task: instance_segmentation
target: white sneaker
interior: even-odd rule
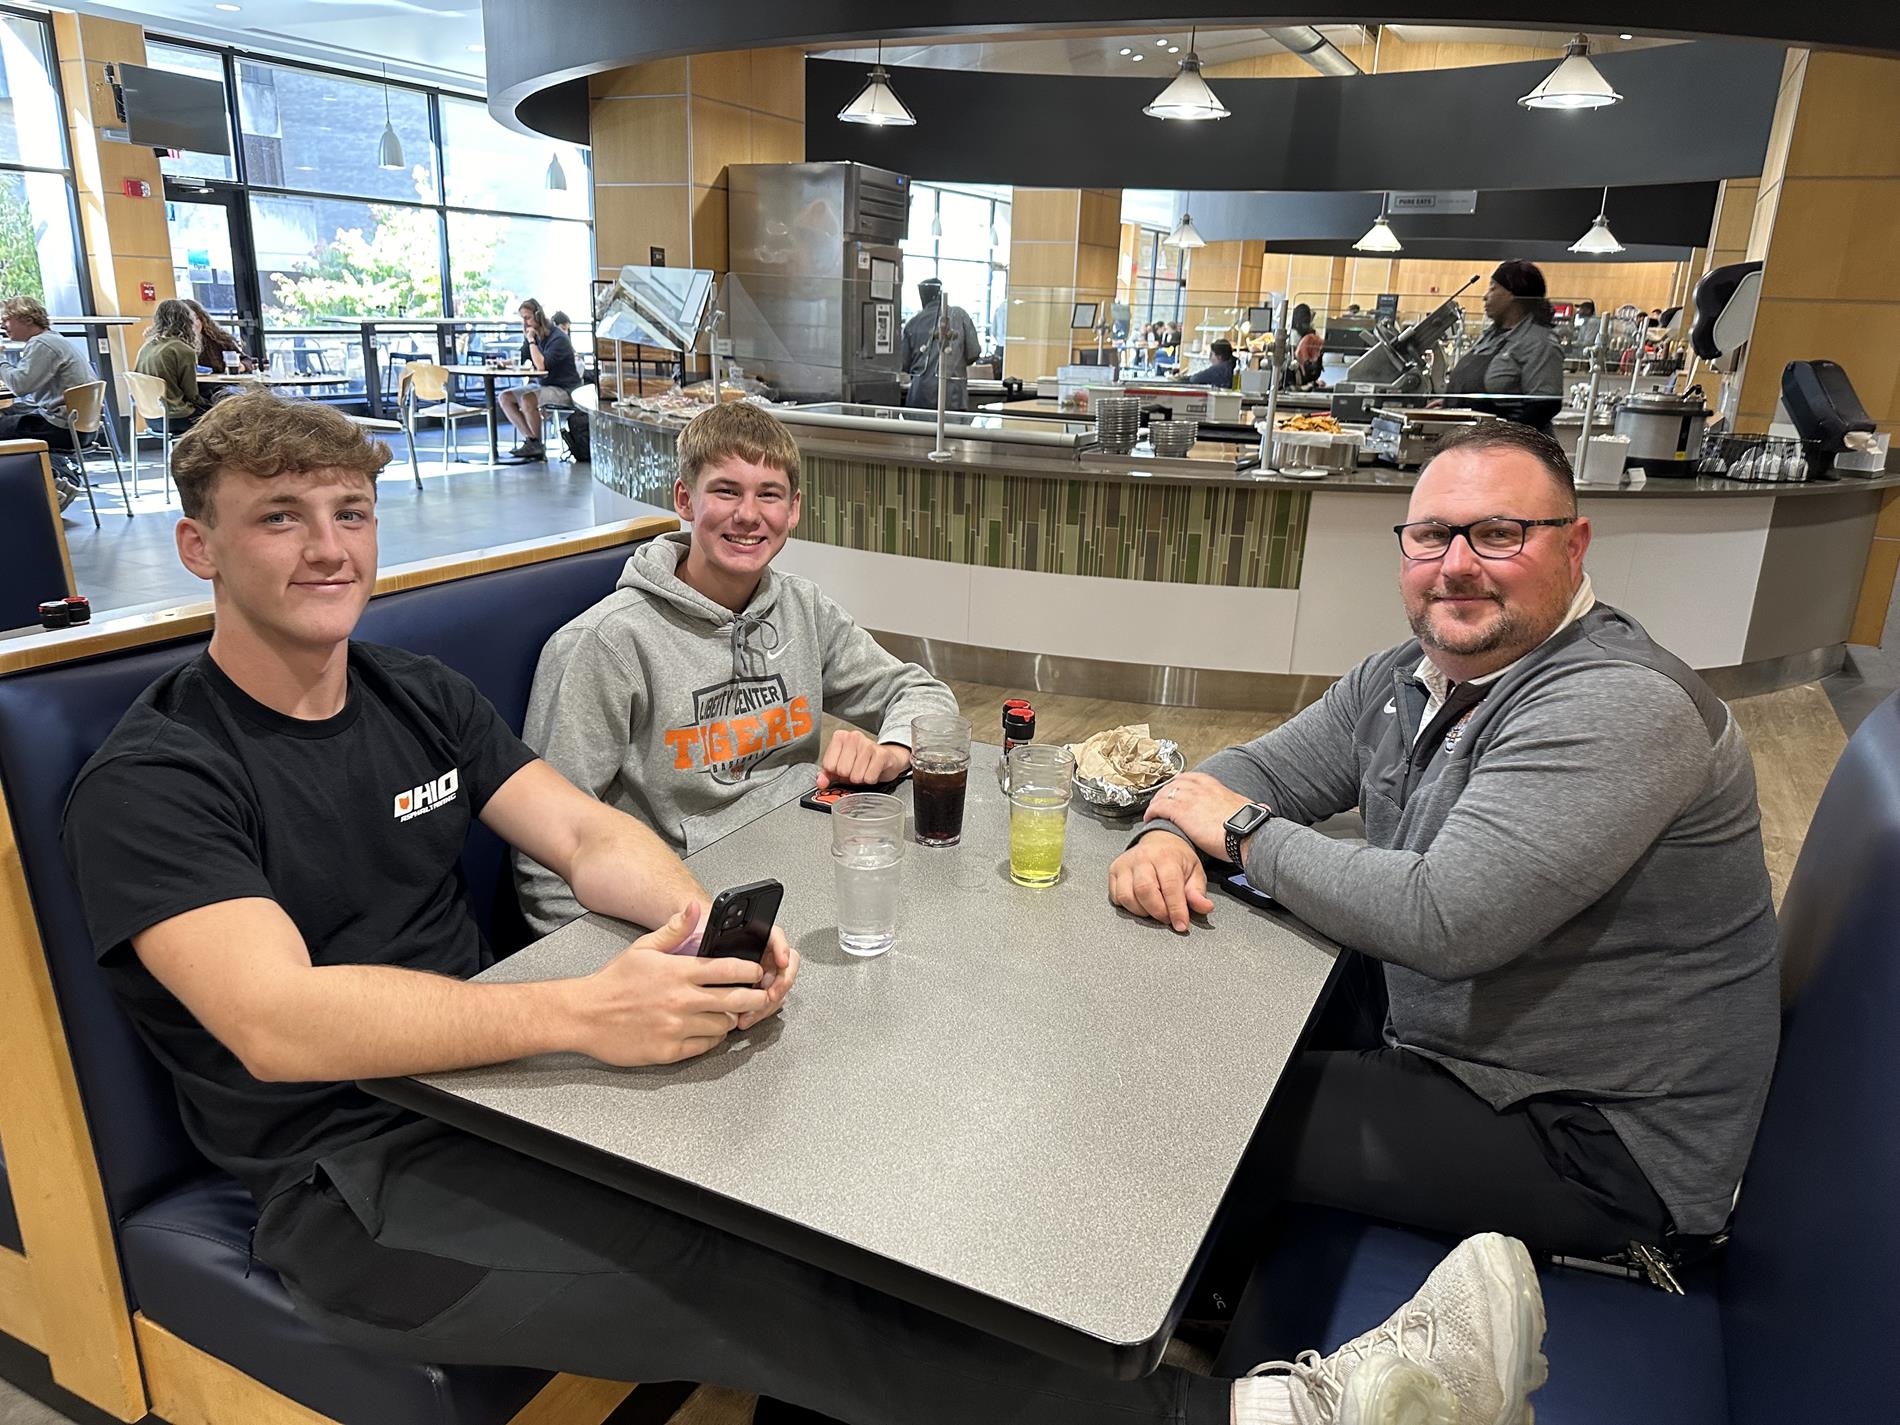
[[[1532,1425],[1528,1396],[1546,1381],[1549,1367],[1539,1347],[1546,1327],[1542,1300],[1529,1254],[1518,1240],[1492,1233],[1466,1239],[1435,1268],[1417,1294],[1379,1327],[1351,1340],[1325,1359],[1307,1351],[1292,1362],[1267,1363],[1235,1383],[1233,1420],[1240,1425],[1268,1419],[1268,1372],[1283,1372],[1292,1415],[1299,1425]]]

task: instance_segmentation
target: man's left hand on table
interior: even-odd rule
[[[1250,800],[1206,774],[1188,771],[1163,786],[1151,800],[1144,814],[1144,821],[1166,820],[1180,829],[1200,851],[1218,861],[1226,861],[1225,821]]]
[[[911,750],[901,744],[879,743],[858,730],[843,728],[835,732],[823,755],[817,780],[818,787],[822,789],[835,785],[875,788],[900,776],[911,767]]]

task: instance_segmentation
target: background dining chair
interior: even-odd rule
[[[127,397],[128,447],[131,455],[133,495],[135,499],[139,488],[137,433],[133,424],[135,417],[142,417],[150,428],[159,429],[162,435],[162,472],[167,502],[171,499],[171,482],[169,460],[172,442],[172,435],[163,378],[127,371],[123,375]]]
[[[100,525],[89,472],[85,464],[84,449],[102,435],[115,467],[127,516],[133,517],[132,499],[126,493],[124,473],[110,429],[103,418],[105,383],[102,379],[65,389],[62,396],[69,418],[68,428],[75,462],[78,466],[96,528]]]
[[[422,486],[416,449],[418,419],[433,418],[441,420],[443,428],[443,472],[447,473],[454,451],[454,421],[469,416],[486,418],[485,408],[453,402],[450,391],[450,372],[440,363],[415,361],[406,366],[399,377],[398,399],[407,436],[412,471],[418,491]]]

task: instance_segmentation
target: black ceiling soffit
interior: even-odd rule
[[[1384,17],[1354,8],[1308,3],[1287,11],[1186,0],[942,0],[903,13],[884,0],[623,0],[483,0],[489,106],[499,121],[529,132],[518,110],[528,96],[553,84],[667,56],[798,44],[815,47],[875,36],[891,41],[1057,29],[1179,28],[1191,21],[1206,26],[1403,22],[1549,30],[1566,29],[1672,37],[1722,36],[1794,45],[1900,55],[1900,5],[1890,0],[1829,0],[1796,5],[1784,0],[1726,0],[1720,5],[1658,7],[1635,0],[1576,0],[1536,6],[1542,13],[1527,17],[1525,0],[1408,0],[1402,15]]]
[[[1604,55],[1598,67],[1626,99],[1608,108],[1579,113],[1526,110],[1515,102],[1550,71],[1547,62],[1338,78],[1212,80],[1231,116],[1216,122],[1165,122],[1141,113],[1168,76],[1160,74],[1134,79],[905,68],[892,70],[894,87],[918,118],[915,127],[881,128],[839,122],[835,115],[863,85],[866,65],[807,60],[806,157],[812,160],[855,160],[938,180],[1060,187],[1238,190],[1496,189],[1698,182],[1760,174],[1783,65],[1782,54],[1761,46],[1714,41]]]
[[[1611,229],[1627,247],[1652,249],[1675,261],[1708,240],[1720,185],[1710,182],[1610,189],[1606,206],[1602,190],[1561,188],[1479,192],[1473,214],[1464,215],[1397,214],[1389,221],[1410,252],[1415,243],[1467,243],[1485,241],[1563,248],[1586,232],[1601,207],[1607,211]],[[1184,197],[1197,229],[1207,241],[1264,240],[1276,251],[1335,252],[1364,234],[1380,212],[1381,195],[1375,193],[1189,192]]]

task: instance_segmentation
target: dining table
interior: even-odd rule
[[[802,958],[801,973],[780,1013],[682,1065],[619,1069],[564,1052],[447,1073],[365,1082],[367,1090],[447,1123],[1072,1364],[1126,1379],[1154,1370],[1180,1316],[1282,1074],[1326,996],[1339,949],[1278,905],[1224,897],[1184,935],[1115,908],[1107,896],[1108,863],[1129,843],[1132,821],[1074,801],[1059,880],[1039,889],[1012,883],[998,747],[973,747],[960,844],[905,847],[896,944],[881,956],[860,959],[840,949],[829,815],[787,799],[814,784],[813,768],[796,768],[756,794],[772,809],[686,859],[708,893],[770,877],[785,889],[777,922]],[[480,979],[509,982],[585,977],[622,952],[641,928],[589,913],[493,965]]]

